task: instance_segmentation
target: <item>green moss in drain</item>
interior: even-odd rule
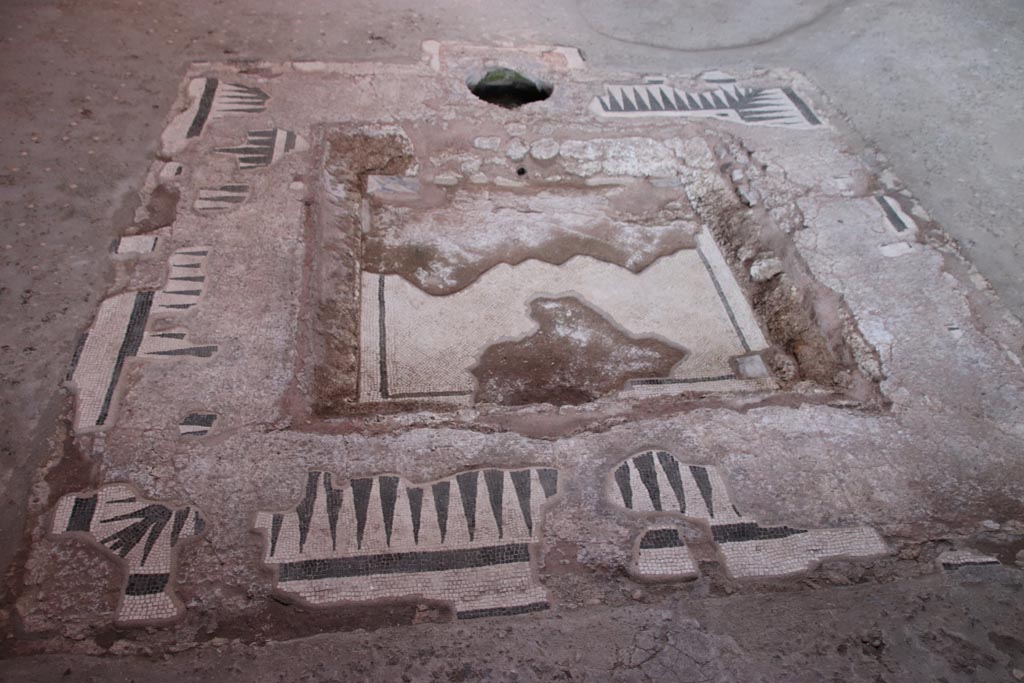
[[[542,81],[535,81],[526,77],[514,70],[506,68],[497,68],[489,71],[478,81],[468,84],[472,93],[484,101],[507,108],[516,108],[528,103],[547,99],[553,91],[553,86]]]

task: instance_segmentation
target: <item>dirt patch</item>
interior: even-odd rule
[[[420,601],[384,602],[333,607],[329,609],[308,608],[273,598],[262,603],[254,610],[243,613],[230,620],[219,620],[217,627],[208,638],[238,639],[244,642],[260,643],[312,636],[321,633],[363,630],[367,632],[389,627],[450,621],[454,618],[450,608],[444,605]]]
[[[177,188],[162,184],[158,184],[150,195],[146,206],[147,218],[141,221],[132,231],[137,233],[148,232],[172,225],[177,215],[177,209],[180,198],[180,192]]]
[[[413,151],[411,143],[405,135],[398,133],[374,133],[358,131],[332,131],[326,135],[327,155],[325,161],[326,170],[339,182],[348,183],[356,182],[359,194],[366,193],[366,175],[400,175],[405,173],[413,163]]]
[[[44,477],[49,489],[48,508],[54,506],[60,497],[69,493],[86,490],[95,485],[98,473],[98,463],[84,456],[70,432],[65,434],[62,457],[48,469]]]
[[[575,297],[539,298],[531,302],[531,316],[539,325],[538,331],[521,340],[496,344],[486,350],[472,372],[478,383],[476,402],[516,405],[547,403],[558,405],[572,405],[584,403],[622,388],[629,379],[666,376],[687,354],[684,350],[656,339],[637,339],[620,330],[598,312]]]

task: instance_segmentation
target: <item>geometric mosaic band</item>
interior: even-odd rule
[[[671,514],[706,525],[708,540],[714,544],[729,574],[736,578],[779,576],[807,570],[822,560],[833,557],[869,557],[888,553],[886,545],[875,531],[865,527],[806,530],[785,526],[765,527],[741,514],[733,503],[721,475],[715,467],[684,464],[666,451],[646,451],[631,457],[612,470],[606,489],[611,500],[627,510],[665,515]],[[696,577],[697,567],[676,528],[662,525],[645,529],[636,545],[632,571],[642,578],[673,577]]]
[[[511,470],[490,469],[464,471],[447,479],[414,485],[395,474],[353,479],[337,488],[330,472],[313,471],[306,474],[305,495],[292,512],[258,512],[254,527],[266,537],[264,562],[275,568],[277,590],[316,606],[356,601],[427,598],[448,602],[462,618],[535,610],[547,605],[546,593],[533,576],[530,551],[539,537],[545,506],[558,492],[558,471],[548,467]]]

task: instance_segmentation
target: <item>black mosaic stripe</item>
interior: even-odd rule
[[[529,563],[529,549],[527,544],[511,544],[467,549],[384,554],[309,560],[281,564],[279,568],[279,582],[369,576],[383,574],[418,573],[469,569],[522,562]]]
[[[628,381],[629,386],[647,386],[702,383],[736,379],[733,373],[724,375],[692,378],[666,378],[636,379]]]
[[[389,399],[388,373],[387,362],[387,341],[386,318],[385,291],[385,276],[381,274],[378,281],[378,305],[379,309],[378,314],[379,370],[379,390],[382,398]]]
[[[136,355],[142,341],[153,299],[153,290],[137,292],[133,308],[123,340],[118,353],[104,400],[96,422],[97,426],[105,424],[124,363],[127,357]]]
[[[207,78],[205,84],[204,91],[200,99],[196,114],[185,137],[190,138],[197,137],[201,132],[210,114],[213,102],[214,96],[218,86],[218,79],[214,78]]]
[[[449,391],[436,391],[414,392],[408,392],[392,393],[387,396],[381,396],[385,398],[398,399],[437,398],[463,396],[472,396],[472,391],[456,390]]]
[[[125,595],[138,596],[158,594],[164,592],[169,580],[169,574],[165,573],[157,574],[130,574],[124,592]]]
[[[95,513],[98,497],[96,495],[89,497],[76,497],[66,527],[66,531],[81,531],[88,532],[91,526],[92,520]]]
[[[538,479],[547,499],[557,494],[558,471],[553,468],[537,468]]]
[[[270,557],[273,557],[276,552],[276,549],[280,533],[283,524],[284,514],[277,513],[272,516],[271,526],[270,549]]]
[[[751,349],[739,325],[732,308],[707,258],[701,249],[696,250],[712,282],[717,294],[725,309],[728,317],[741,344],[745,352],[750,352]]]
[[[646,532],[642,538],[639,546],[641,550],[683,547],[684,544],[680,537],[677,529],[672,528],[670,529],[657,529]]]
[[[783,87],[782,90],[794,105],[811,125],[821,125],[820,121],[805,102],[798,96],[792,88],[787,87]]]
[[[216,414],[208,413],[191,413],[185,417],[180,424],[183,426],[197,426],[212,427],[216,419]]]
[[[65,381],[71,381],[78,364],[85,345],[88,338],[88,332],[83,332],[79,337],[73,353],[69,369],[65,377]]]
[[[908,227],[885,199],[885,195],[876,195],[876,199],[882,208],[888,220],[897,232],[903,232],[909,229]]]
[[[213,345],[199,346],[148,352],[147,355],[154,356],[193,356],[203,358],[210,358],[217,350],[219,346]]]
[[[538,602],[519,606],[503,607],[461,611],[456,615],[459,620],[464,620],[491,617],[510,616],[547,610],[551,606],[546,602]]]
[[[755,523],[737,523],[733,524],[717,525],[712,526],[712,535],[715,542],[722,543],[778,539],[785,538],[791,536],[806,533],[808,530],[796,529],[784,526],[780,527],[762,527]]]
[[[171,534],[170,539],[170,544],[173,548],[177,543],[190,513],[190,507],[185,507],[175,512],[173,517]]]
[[[954,570],[962,567],[975,566],[991,566],[1000,564],[999,560],[992,558],[994,559],[982,560],[970,560],[955,562],[943,562],[942,565],[943,569],[948,570]]]

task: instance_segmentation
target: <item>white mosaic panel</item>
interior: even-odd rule
[[[719,550],[725,559],[729,574],[737,578],[773,577],[810,570],[823,559],[846,557],[867,557],[886,554],[888,549],[878,534],[873,529],[861,528],[812,530],[784,538],[723,543],[719,543]]]
[[[157,237],[145,235],[138,235],[134,236],[126,236],[119,239],[115,249],[115,254],[119,255],[138,254],[144,254],[153,252],[157,242]]]
[[[486,348],[501,341],[524,338],[537,330],[529,314],[529,301],[538,296],[578,296],[636,337],[657,336],[687,349],[690,353],[669,375],[680,384],[641,387],[648,394],[697,387],[714,389],[714,381],[728,380],[728,387],[758,388],[772,380],[745,380],[735,377],[729,359],[767,346],[753,314],[712,239],[702,235],[699,250],[684,250],[662,258],[637,275],[620,267],[585,256],[574,257],[560,267],[532,259],[516,266],[502,264],[492,269],[467,288],[448,296],[431,296],[400,277],[363,273],[360,351],[360,401],[375,401],[383,398],[450,397],[467,401],[476,384],[470,371]],[[385,353],[387,388],[382,390],[381,351]],[[381,344],[381,311],[383,307],[385,343]]]
[[[698,566],[683,543],[676,527],[655,527],[645,531],[638,540],[633,568],[633,573],[639,577],[648,579],[671,578],[696,578],[699,574]],[[666,531],[680,545],[670,545],[666,547],[645,547],[645,545],[660,545],[648,542]]]

